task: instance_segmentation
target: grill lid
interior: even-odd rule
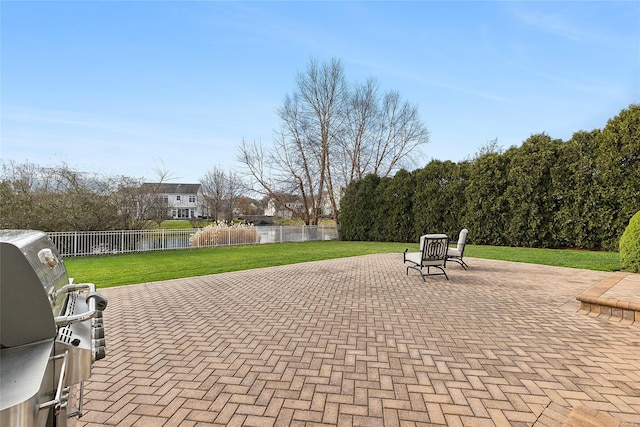
[[[67,272],[57,251],[45,233],[37,231],[9,230],[1,230],[0,235],[0,348],[14,347],[43,340],[55,338],[56,332],[54,317],[62,308],[64,297],[58,298],[52,301],[49,297],[68,282]]]

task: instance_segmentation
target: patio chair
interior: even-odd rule
[[[448,260],[453,261],[461,265],[467,271],[468,265],[464,262],[463,258],[467,235],[468,235],[468,230],[464,229],[460,232],[456,248],[448,248],[447,255]]]
[[[447,258],[448,238],[445,234],[427,234],[420,237],[420,252],[408,252],[407,248],[403,255],[404,263],[408,263],[413,264],[406,267],[407,276],[410,269],[414,269],[420,272],[423,281],[426,281],[425,277],[431,275],[443,275],[449,280],[445,270]],[[442,271],[438,273],[430,273],[431,267]],[[426,274],[423,272],[426,267]]]

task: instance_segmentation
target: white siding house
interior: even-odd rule
[[[286,202],[284,206],[273,199],[269,199],[265,210],[264,215],[268,216],[272,216],[276,218],[292,218],[293,215],[290,209],[300,214],[304,213],[304,206],[301,200],[297,196],[290,195],[282,197]],[[321,200],[320,209],[321,215],[330,217],[334,215],[334,210],[328,192],[324,192]],[[339,209],[340,197],[341,193],[336,191],[334,195]]]
[[[303,205],[301,201],[297,200],[286,202],[284,206],[278,203],[273,199],[268,199],[267,207],[264,212],[264,216],[271,216],[275,218],[293,218],[293,213],[288,209],[293,209],[294,211],[299,213],[303,212]]]
[[[153,193],[166,204],[168,217],[172,219],[186,219],[202,217],[202,205],[203,197],[201,188],[201,184],[147,183],[142,185],[141,191],[147,189],[149,193]]]

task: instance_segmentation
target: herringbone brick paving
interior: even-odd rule
[[[401,254],[384,254],[308,263],[101,290],[110,302],[104,314],[108,343],[107,357],[95,364],[91,381],[85,383],[85,414],[76,425],[161,426],[229,425],[372,426],[542,426],[561,425],[553,414],[580,404],[630,423],[640,423],[640,327],[599,319],[576,312],[580,306],[574,297],[611,273],[472,259],[468,272],[453,264],[448,268],[449,282],[442,276],[428,278],[425,284],[418,274],[405,274]]]

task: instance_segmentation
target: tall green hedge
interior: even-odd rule
[[[412,174],[405,170],[401,170],[392,178],[386,178],[381,181],[378,190],[378,197],[379,207],[374,227],[378,231],[374,236],[376,241],[410,241],[414,239],[414,229],[413,225],[414,221],[412,213],[413,209],[415,184]]]
[[[543,133],[530,136],[520,147],[512,147],[503,152],[489,151],[472,160],[459,162],[433,160],[423,168],[411,172],[401,171],[392,178],[367,177],[347,187],[340,212],[341,238],[349,240],[416,241],[422,233],[443,232],[454,238],[462,227],[470,230],[469,241],[480,244],[537,247],[567,247],[616,250],[628,218],[640,209],[640,105],[632,105],[610,120],[603,130],[579,131],[567,142],[555,139]]]
[[[491,153],[482,156],[474,161],[470,168],[470,176],[465,190],[466,202],[463,215],[470,231],[469,241],[474,241],[485,244],[501,246],[508,244],[505,232],[508,226],[509,204],[506,194],[508,186],[508,173],[512,149],[505,154]]]
[[[595,151],[598,141],[599,129],[591,132],[580,131],[574,134],[571,140],[563,144],[558,153],[558,159],[551,172],[552,176],[552,195],[559,203],[553,214],[555,237],[558,246],[568,246],[591,249],[601,247],[601,226],[598,218],[601,201],[597,195],[597,175],[595,167]]]
[[[464,193],[468,182],[469,165],[465,162],[457,164],[453,162],[434,160],[428,164],[425,168],[415,171],[414,175],[416,184],[414,196],[413,209],[414,227],[413,240],[426,233],[444,233],[450,236],[456,236],[460,230],[466,226],[464,215],[465,209],[465,197]]]
[[[507,178],[508,185],[505,194],[507,201],[509,213],[505,231],[507,242],[514,246],[541,247],[549,247],[556,246],[554,223],[552,217],[559,204],[559,200],[553,196],[551,172],[556,163],[562,142],[551,138],[545,134],[530,136],[511,156]]]
[[[344,240],[361,241],[376,240],[373,236],[373,226],[377,218],[378,210],[386,208],[379,205],[377,188],[380,182],[380,177],[370,174],[361,180],[352,182],[346,189],[341,201],[341,208],[339,213],[340,231],[340,238]]]

